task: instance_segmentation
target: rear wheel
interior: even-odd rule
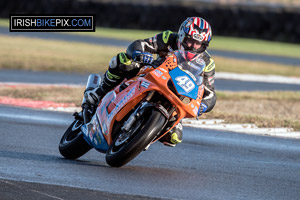
[[[59,150],[62,156],[69,159],[74,159],[78,158],[88,152],[92,147],[84,140],[82,130],[81,132],[81,127],[83,124],[83,122],[79,120],[73,120],[75,121],[71,124],[62,137],[59,144]]]
[[[165,118],[159,111],[155,110],[151,110],[148,114],[144,113],[144,115],[132,126],[130,130],[126,132],[120,130],[106,154],[106,161],[110,166],[115,167],[120,167],[124,165],[137,156],[140,152],[144,150],[147,145],[152,141],[164,125]]]

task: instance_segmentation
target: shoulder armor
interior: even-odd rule
[[[170,35],[173,33],[172,31],[168,30],[166,31],[164,31],[162,37],[164,44],[167,44],[169,40]]]
[[[204,70],[204,72],[209,72],[215,69],[215,65],[214,61],[211,57],[207,51],[206,51],[204,52],[203,53],[203,58],[206,64],[206,66]]]

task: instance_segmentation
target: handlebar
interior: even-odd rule
[[[154,62],[150,64],[151,63],[137,63],[141,66],[140,67],[148,66],[146,65],[153,67],[154,69],[158,68],[159,65],[154,64],[155,60]]]

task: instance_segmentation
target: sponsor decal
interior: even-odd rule
[[[197,115],[198,113],[198,107],[196,106],[193,110],[194,114]]]
[[[201,58],[199,56],[196,60],[196,64],[197,63],[200,65],[205,65],[205,61]]]
[[[88,129],[88,136],[91,141],[92,141],[93,137],[94,130],[93,129],[93,125],[94,124],[90,123],[87,125]]]
[[[100,131],[99,128],[99,124],[98,124],[96,115],[95,114],[93,118],[92,118],[91,122],[87,124],[88,133],[88,137],[89,137],[92,142],[93,140],[94,135]]]
[[[98,142],[96,138],[95,137],[93,141],[95,145],[98,145]]]
[[[115,115],[128,101],[135,93],[135,91],[136,87],[133,87],[119,102],[108,116],[108,122],[111,122],[112,119]]]
[[[160,70],[166,73],[168,71],[164,69],[165,68],[160,68]]]
[[[99,131],[96,135],[97,140],[100,145],[102,142],[101,138],[99,134]]]
[[[202,41],[204,38],[201,34],[195,33],[193,35],[193,39],[200,41]]]
[[[155,71],[154,69],[154,74],[158,77],[162,76],[163,73],[157,69]]]
[[[198,98],[201,98],[202,96],[204,85],[202,84],[203,85],[199,86],[198,94]],[[198,106],[200,106],[200,103],[197,101]]]
[[[108,134],[107,129],[107,127],[105,123],[102,124],[103,133],[106,135]]]
[[[144,80],[141,84],[142,87],[147,88],[149,87],[150,83],[149,83],[145,81]]]

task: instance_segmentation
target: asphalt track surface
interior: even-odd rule
[[[0,69],[0,82],[15,82],[32,83],[55,84],[74,84],[85,85],[89,74],[73,74],[69,73],[49,72],[24,71],[22,70],[10,70]],[[215,84],[216,90],[220,90],[237,91],[272,91],[276,90],[295,91],[300,91],[300,86],[296,84],[291,84],[269,83],[258,82],[244,81],[232,80],[220,79],[216,79]]]
[[[127,47],[132,41],[116,39],[110,39],[102,37],[97,37],[78,35],[66,34],[60,33],[38,32],[9,32],[8,28],[4,27],[0,27],[0,34],[12,36],[20,36],[36,38],[56,40],[60,40],[74,42],[80,42],[94,44],[105,45],[116,46]],[[300,66],[300,58],[292,58],[281,56],[274,56],[255,54],[246,53],[230,51],[212,50],[208,50],[212,56],[219,56],[237,59],[255,60],[260,61],[269,62],[288,65]],[[136,38],[139,39],[144,39],[142,38]]]
[[[254,199],[274,200],[279,199],[297,200],[300,195],[300,140],[294,140],[241,134],[229,132],[213,131],[185,127],[183,143],[174,148],[166,147],[159,143],[152,145],[148,151],[143,152],[134,160],[121,168],[111,168],[105,162],[105,155],[92,150],[78,160],[68,160],[61,157],[58,151],[58,143],[64,131],[72,120],[70,114],[0,106],[0,199],[75,199],[176,199],[229,199],[233,200]]]

